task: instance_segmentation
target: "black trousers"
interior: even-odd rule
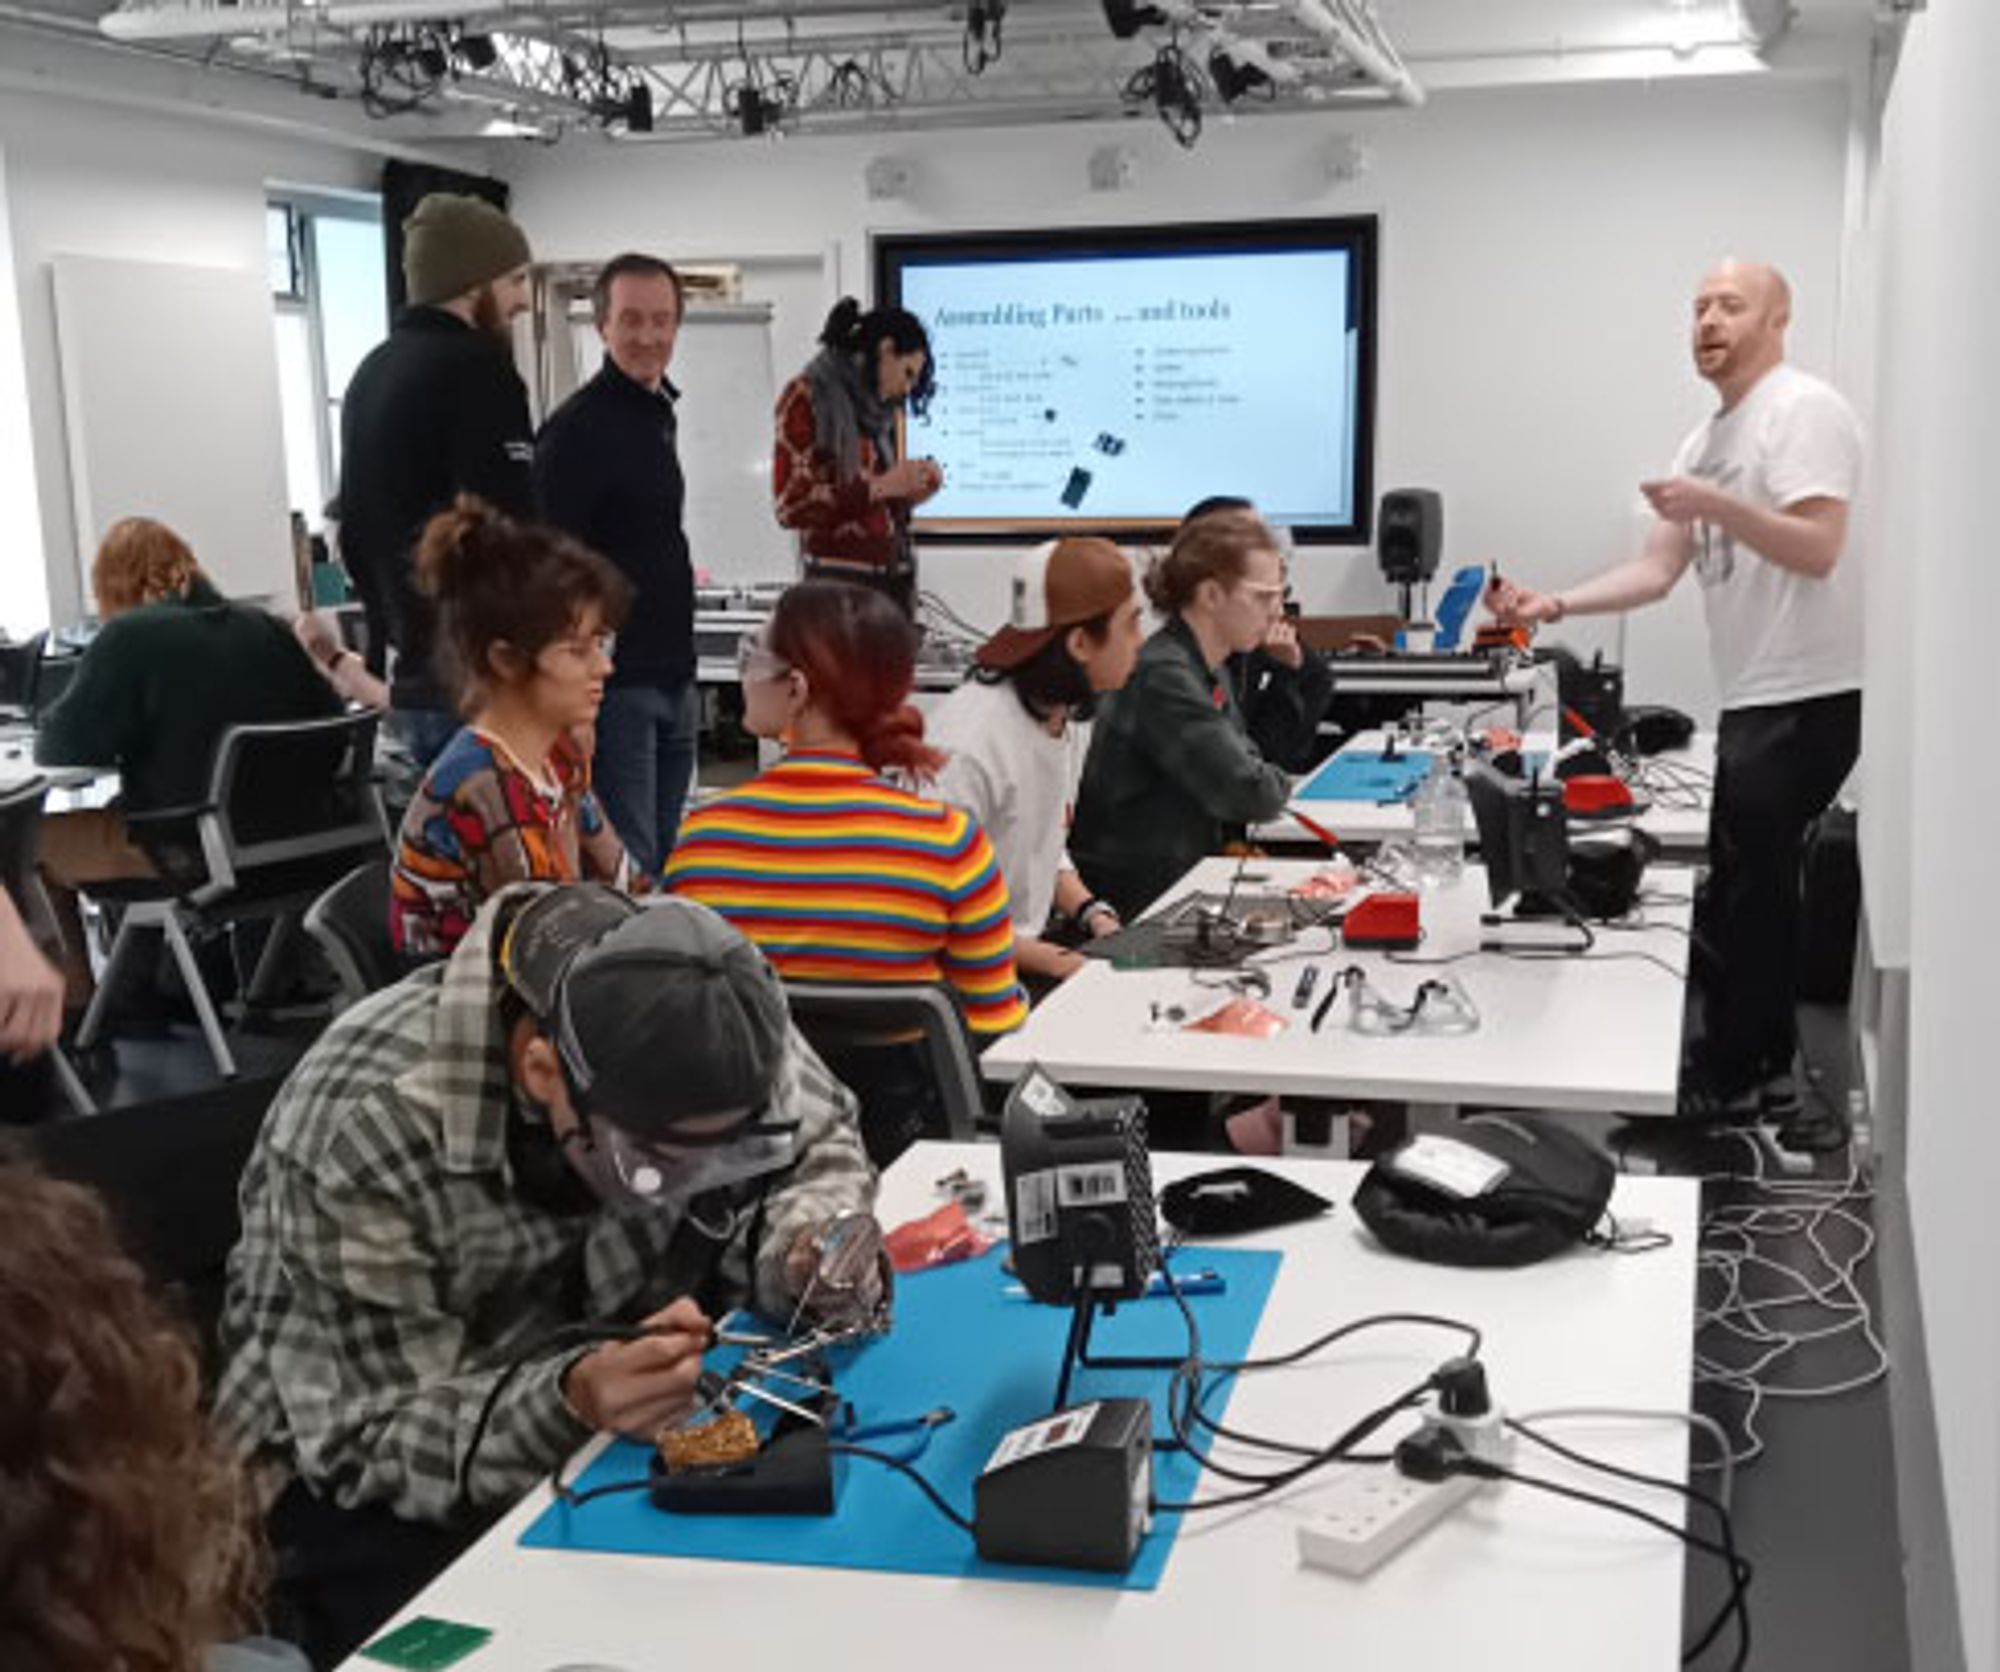
[[[1832,802],[1858,756],[1862,694],[1849,692],[1782,705],[1725,711],[1720,720],[1708,881],[1694,912],[1695,972],[1704,1030],[1704,1066],[1716,1092],[1730,1096],[1790,1067],[1795,1053],[1804,848],[1810,825]]]
[[[293,1480],[272,1508],[266,1523],[276,1567],[271,1599],[271,1629],[301,1647],[318,1672],[329,1672],[367,1641],[409,1600],[470,1546],[493,1518],[484,1516],[456,1526],[425,1525],[404,1520],[380,1505],[348,1509],[313,1494],[301,1481]]]

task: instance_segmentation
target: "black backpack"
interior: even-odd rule
[[[1513,1267],[1544,1259],[1584,1240],[1599,1240],[1616,1171],[1609,1158],[1592,1144],[1555,1120],[1525,1115],[1491,1114],[1468,1118],[1448,1133],[1417,1134],[1374,1163],[1352,1200],[1355,1211],[1386,1250],[1429,1262],[1476,1267]]]

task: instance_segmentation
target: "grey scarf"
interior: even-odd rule
[[[860,440],[864,435],[873,443],[879,468],[885,468],[897,460],[892,406],[870,389],[867,377],[851,355],[823,346],[803,371],[812,397],[816,426],[816,442],[834,461],[841,476],[851,478],[860,474]]]

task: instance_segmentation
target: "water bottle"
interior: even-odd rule
[[[1463,870],[1466,813],[1469,805],[1468,793],[1453,761],[1441,750],[1432,754],[1429,774],[1419,787],[1412,801],[1416,859],[1420,885],[1426,889],[1446,888],[1458,882]]]

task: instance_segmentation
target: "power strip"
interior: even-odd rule
[[[1391,1464],[1354,1468],[1327,1494],[1322,1512],[1297,1528],[1298,1551],[1304,1562],[1354,1577],[1363,1577],[1481,1489],[1483,1482],[1471,1476],[1454,1476],[1433,1484],[1407,1478]]]
[[[1321,1512],[1297,1529],[1299,1554],[1305,1562],[1353,1577],[1363,1577],[1490,1483],[1472,1475],[1453,1475],[1436,1482],[1415,1479],[1391,1464],[1354,1468],[1340,1479],[1323,1501]],[[1503,1466],[1511,1460],[1512,1442],[1496,1409],[1477,1419],[1430,1417],[1423,1428],[1447,1430],[1467,1454]]]

